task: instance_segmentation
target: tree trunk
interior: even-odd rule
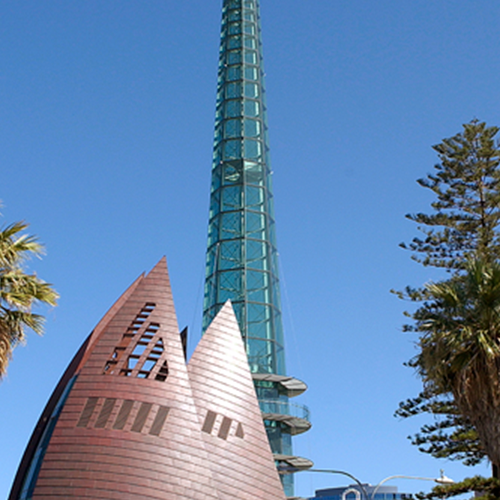
[[[493,463],[492,464],[492,476],[493,478],[500,479],[500,474],[499,467],[497,464]]]

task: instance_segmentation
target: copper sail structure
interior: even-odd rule
[[[229,303],[214,320],[187,368],[171,292],[166,263],[163,258],[148,275],[139,277],[108,312],[84,343],[64,374],[40,418],[22,460],[8,500],[137,500],[230,500],[234,499],[285,500],[262,421],[237,323]]]
[[[279,498],[285,500],[283,489],[273,462],[273,458],[262,420],[239,328],[231,305],[228,301],[208,328],[189,362],[188,371],[194,398],[202,423],[202,433],[207,451],[211,458],[214,477],[221,500],[252,500],[266,498]]]
[[[209,220],[203,324],[205,330],[227,300],[231,300],[241,332],[272,448],[278,463],[285,470],[298,466],[306,468],[309,461],[292,456],[291,436],[310,428],[308,408],[290,403],[288,398],[305,390],[305,384],[286,376],[272,189],[269,156],[259,2],[255,0],[224,0],[223,4],[212,175]],[[290,497],[294,494],[291,476],[284,478],[285,490]]]

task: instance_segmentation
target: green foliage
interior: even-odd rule
[[[473,426],[487,456],[493,464],[500,465],[500,263],[475,260],[467,263],[465,274],[457,274],[448,280],[429,284],[425,286],[426,299],[413,315],[415,322],[415,330],[420,333],[419,353],[412,362],[425,385],[442,394],[451,393],[457,409]]]
[[[32,312],[33,307],[40,304],[56,305],[58,295],[51,285],[41,280],[34,274],[27,274],[24,270],[24,264],[30,256],[39,255],[43,252],[43,248],[37,241],[35,237],[20,233],[27,228],[27,223],[17,222],[0,230],[0,377],[4,375],[14,347],[25,340],[25,330],[30,329],[41,335],[43,331],[43,316]]]
[[[438,153],[439,161],[433,173],[418,181],[421,186],[432,191],[435,195],[431,213],[410,214],[406,217],[417,223],[423,237],[413,239],[411,243],[400,245],[412,252],[412,258],[425,266],[431,266],[447,270],[453,278],[464,274],[468,260],[479,258],[487,262],[500,260],[500,241],[498,231],[500,220],[500,149],[497,139],[498,127],[489,127],[484,123],[475,120],[464,125],[461,132],[432,148]],[[470,421],[457,406],[453,395],[445,384],[436,384],[428,380],[420,396],[401,402],[395,416],[406,418],[416,415],[429,414],[433,416],[434,424],[422,426],[419,433],[409,438],[422,451],[436,457],[462,461],[467,465],[476,465],[485,455],[484,448],[478,439],[476,430]],[[425,305],[432,290],[408,287],[403,292],[397,292],[399,297],[422,305],[414,312],[405,314],[414,321],[402,328],[408,332],[422,332],[419,315],[430,312]],[[406,364],[421,371],[422,358],[417,357]]]
[[[486,455],[478,439],[476,430],[467,418],[461,415],[452,398],[449,394],[436,394],[428,385],[416,398],[412,398],[400,403],[395,415],[400,418],[406,418],[422,414],[430,414],[434,416],[432,423],[423,425],[418,433],[409,437],[412,444],[418,447],[419,451],[429,454],[436,458],[441,458],[462,461],[465,465],[472,466],[479,464]]]
[[[433,213],[429,214],[419,213],[406,215],[409,219],[417,223],[420,231],[424,233],[425,238],[415,238],[408,246],[402,242],[401,246],[412,251],[414,259],[424,265],[452,269],[463,269],[465,261],[476,254],[496,258],[500,255],[500,242],[498,232],[498,227],[500,220],[500,192],[499,188],[500,176],[500,150],[494,138],[500,129],[475,121],[463,126],[464,131],[432,147],[438,154],[440,162],[435,165],[435,173],[417,181],[421,186],[431,190],[436,196],[436,200],[431,205]]]

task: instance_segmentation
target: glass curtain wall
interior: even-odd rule
[[[258,2],[254,0],[224,0],[223,10],[212,177],[203,325],[204,330],[226,301],[231,299],[245,342],[252,372],[285,375],[285,368],[274,216],[268,141]]]
[[[259,5],[258,0],[223,0],[223,10],[219,61],[215,129],[204,300],[203,326],[205,330],[226,301],[231,300],[240,326],[252,373],[285,375],[285,362],[279,281],[268,140]],[[290,434],[281,422],[266,420],[265,422],[274,454],[292,455]],[[256,381],[256,389],[261,405],[275,401],[284,414],[288,413],[288,398],[280,390],[277,383]],[[284,476],[285,491],[289,497],[293,495],[293,476]]]

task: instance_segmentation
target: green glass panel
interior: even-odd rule
[[[250,186],[245,187],[245,206],[254,210],[259,210],[264,211],[264,191],[262,188]]]
[[[242,24],[238,22],[234,22],[236,23],[231,23],[228,28],[228,32],[230,35],[234,35],[241,34],[242,32]]]
[[[227,62],[229,65],[240,64],[242,61],[242,55],[240,51],[231,51],[227,53]]]
[[[252,12],[248,12],[248,11],[244,13],[243,18],[246,21],[254,22],[255,20],[255,16]]]
[[[232,162],[224,166],[224,176],[223,181],[224,185],[228,185],[238,183],[241,181],[241,167],[234,165],[239,162]]]
[[[247,271],[246,277],[247,281],[248,296],[248,300],[257,302],[261,302],[266,303],[270,301],[269,285],[269,281],[268,274],[264,272],[254,271]],[[267,333],[270,335],[270,332]]]
[[[227,45],[228,49],[240,49],[242,46],[242,37],[240,36],[232,36],[227,39]]]
[[[247,137],[258,137],[260,133],[261,127],[260,128],[260,123],[258,120],[248,119],[248,118],[244,120],[244,135]]]
[[[284,339],[281,314],[280,312],[275,310],[274,313],[274,319],[275,337],[277,342],[277,346],[278,345],[284,346]]]
[[[214,163],[218,163],[219,160],[220,162],[221,154],[221,148],[220,144],[219,144],[214,147],[213,155],[213,159]]]
[[[256,65],[257,63],[257,52],[252,51],[248,51],[244,53],[245,63]]]
[[[241,237],[241,212],[231,212],[229,213],[225,213],[221,215],[220,239],[226,239],[231,239]]]
[[[215,301],[215,293],[216,289],[215,288],[216,278],[215,276],[211,276],[206,279],[205,285],[204,296],[204,298],[205,304],[209,304]]]
[[[264,270],[268,270],[267,260],[266,255],[267,257],[267,246],[266,242],[262,241],[247,239],[246,242],[246,260],[248,268],[253,269]]]
[[[214,217],[210,222],[209,226],[209,230],[208,245],[210,247],[215,244],[218,240],[219,236],[219,217]]]
[[[248,35],[255,35],[256,29],[255,30],[255,25],[252,23],[245,22],[243,28],[244,33]]]
[[[254,37],[246,36],[244,38],[244,45],[246,49],[256,49],[257,45],[256,39]]]
[[[244,324],[246,323],[245,316],[245,312],[244,303],[242,302],[237,302],[233,300],[232,299],[232,304],[234,312],[239,324]]]
[[[284,350],[283,346],[279,345],[276,345],[275,352],[275,363],[276,361],[275,369],[275,373],[277,373],[281,374],[286,373]]]
[[[219,213],[220,207],[220,191],[215,191],[215,192],[211,194],[210,202],[210,206],[209,217],[211,219],[216,215]]]
[[[228,140],[224,143],[223,156],[224,160],[237,159],[241,157],[241,140]]]
[[[271,320],[271,310],[269,306],[260,304],[247,303],[247,317],[248,325],[254,324],[269,323]]]
[[[259,185],[264,185],[265,179],[264,167],[260,164],[247,161],[246,160],[244,164],[245,174],[245,179],[247,183]]]
[[[218,267],[221,271],[230,269],[241,268],[242,266],[242,244],[241,240],[233,240],[231,241],[222,241],[219,245],[219,263]]]
[[[259,323],[255,323],[253,324],[249,323],[247,329],[247,334],[250,340],[258,339],[271,340],[273,335],[272,332],[272,326],[270,320],[269,322]]]
[[[275,364],[273,358],[274,351],[272,342],[264,340],[256,339],[251,338],[247,342],[247,353],[249,360],[250,370],[255,373],[275,373],[273,369]]]
[[[216,166],[213,170],[212,174],[211,191],[212,192],[216,191],[220,186],[221,184],[221,171],[220,166]]]
[[[257,68],[251,67],[246,67],[244,71],[244,76],[246,80],[258,80],[258,72]]]
[[[252,98],[257,98],[259,94],[259,87],[257,84],[253,83],[245,82],[244,87],[244,93],[245,97]]]
[[[222,188],[222,211],[228,211],[237,210],[241,208],[241,190],[238,186],[226,187]]]
[[[207,250],[206,259],[206,261],[207,275],[211,276],[216,270],[216,255],[218,246],[216,245]]]
[[[239,137],[243,134],[242,133],[241,120],[233,119],[232,120],[228,120],[224,122],[224,134],[226,138]]]
[[[241,11],[237,10],[238,11],[233,11],[229,13],[228,17],[228,21],[237,21],[241,19]]]
[[[241,115],[241,102],[236,100],[230,100],[225,103],[225,116],[229,118],[234,117]]]
[[[255,117],[259,116],[260,111],[259,104],[257,101],[248,101],[248,100],[244,102],[244,109],[245,115],[251,117]]]
[[[232,81],[239,80],[242,78],[242,70],[240,66],[230,66],[227,70],[226,74],[226,78],[228,81]],[[245,76],[246,74],[247,73],[245,69]]]
[[[216,144],[220,142],[221,139],[222,141],[222,130],[220,124],[219,124],[215,127],[214,136],[214,141]]]
[[[259,160],[261,157],[262,151],[262,147],[260,142],[256,140],[248,139],[244,139],[244,154],[245,158]]]
[[[217,301],[223,304],[228,300],[240,300],[243,298],[242,287],[242,271],[227,271],[223,272],[219,272],[218,274]]]
[[[242,91],[242,87],[241,83],[230,83],[226,85],[226,97],[229,98],[234,98],[241,97]],[[246,89],[246,84],[245,87]]]
[[[246,212],[246,236],[250,238],[265,240],[265,215],[253,212]]]

